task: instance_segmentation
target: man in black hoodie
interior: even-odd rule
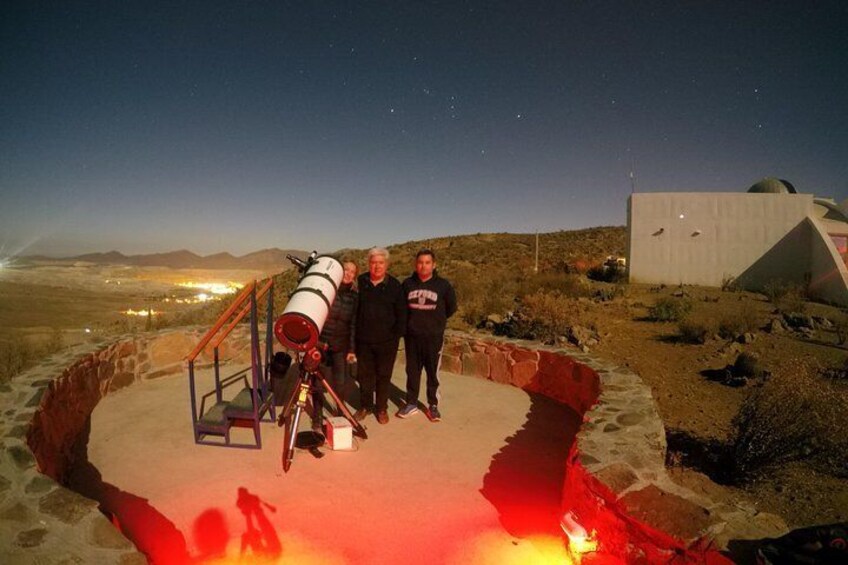
[[[354,416],[358,420],[363,420],[373,408],[379,423],[387,424],[389,420],[387,412],[391,377],[400,338],[405,333],[407,314],[406,304],[400,282],[387,272],[389,255],[387,250],[373,247],[368,254],[369,271],[358,278],[359,295],[355,336],[361,406]],[[374,396],[376,391],[376,409]]]
[[[434,252],[428,249],[423,249],[416,254],[415,273],[403,282],[403,294],[406,300],[408,315],[405,342],[407,382],[407,403],[396,415],[401,418],[406,418],[418,412],[418,400],[422,367],[427,373],[427,400],[428,404],[427,417],[435,423],[442,418],[438,408],[439,398],[438,392],[439,382],[437,373],[447,319],[454,314],[457,308],[455,292],[449,281],[438,276],[435,270],[436,265]]]

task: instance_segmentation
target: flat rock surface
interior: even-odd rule
[[[365,421],[370,439],[358,441],[357,452],[325,451],[321,460],[299,450],[288,474],[281,469],[282,429],[271,423],[262,424],[263,449],[251,450],[194,445],[191,426],[188,381],[184,373],[147,381],[106,396],[94,411],[87,450],[88,462],[74,470],[73,488],[102,502],[137,546],[159,563],[176,563],[198,558],[267,557],[271,563],[529,563],[565,561],[558,519],[566,455],[581,420],[567,407],[513,387],[479,379],[442,373],[442,421],[434,425],[421,412],[405,421],[394,417],[405,387],[402,367],[395,367],[389,425],[380,426],[371,415]],[[198,391],[213,391],[210,371],[200,373]],[[252,431],[234,430],[235,439],[252,439]],[[347,396],[356,405],[353,389]]]

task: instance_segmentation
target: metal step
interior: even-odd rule
[[[226,418],[235,419],[253,419],[253,393],[251,388],[244,388],[230,401],[225,411]],[[267,408],[262,398],[260,390],[259,397],[259,415],[261,416]]]
[[[223,401],[215,404],[199,419],[198,424],[206,428],[221,428],[226,429],[228,425],[227,417],[225,413],[229,404],[228,402]]]

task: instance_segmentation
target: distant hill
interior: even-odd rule
[[[566,288],[591,267],[600,265],[609,256],[625,256],[627,234],[625,226],[609,226],[538,234],[538,273],[535,272],[537,234],[485,233],[440,237],[391,245],[387,247],[390,253],[390,273],[402,280],[412,273],[415,254],[423,247],[435,251],[439,273],[450,280],[456,289],[459,301],[459,314],[450,320],[452,327],[473,327],[489,314],[501,314],[514,308],[516,299],[541,289]],[[295,283],[294,273],[289,271],[278,276],[276,287],[279,291],[279,303],[277,308],[281,308]],[[362,271],[367,270],[366,249],[352,249],[348,248],[332,253],[337,257],[350,259],[357,263]]]
[[[434,251],[443,272],[454,271],[472,272],[486,280],[507,273],[515,274],[532,272],[535,262],[536,234],[490,233],[439,237],[391,245],[387,247],[391,254],[390,272],[398,276],[406,276],[412,269],[413,258],[419,249],[426,247]],[[589,267],[602,263],[607,256],[624,256],[626,252],[626,226],[607,226],[576,230],[538,233],[539,249],[538,263],[540,273],[584,271]],[[335,253],[340,256],[349,256],[365,267],[364,260],[367,250],[345,249]]]
[[[167,267],[177,269],[246,269],[276,271],[286,269],[291,265],[286,259],[287,254],[306,256],[309,252],[300,250],[272,248],[250,253],[240,257],[225,252],[202,256],[185,249],[166,253],[127,255],[114,250],[106,253],[92,253],[59,259],[40,256],[23,257],[22,259],[34,261],[43,261],[84,262],[105,265],[109,264],[148,267]]]

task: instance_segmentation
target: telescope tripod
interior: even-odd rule
[[[323,402],[316,402],[316,395],[322,394],[320,386],[328,393],[343,416],[352,426],[356,436],[367,439],[367,434],[362,424],[355,419],[345,404],[320,371],[319,367],[323,354],[319,349],[313,349],[302,355],[299,365],[299,376],[296,383],[291,392],[278,419],[278,426],[284,426],[284,440],[282,458],[283,471],[287,473],[291,466],[294,455],[298,426],[303,412],[306,407],[308,398],[312,399],[313,410],[323,410]]]

